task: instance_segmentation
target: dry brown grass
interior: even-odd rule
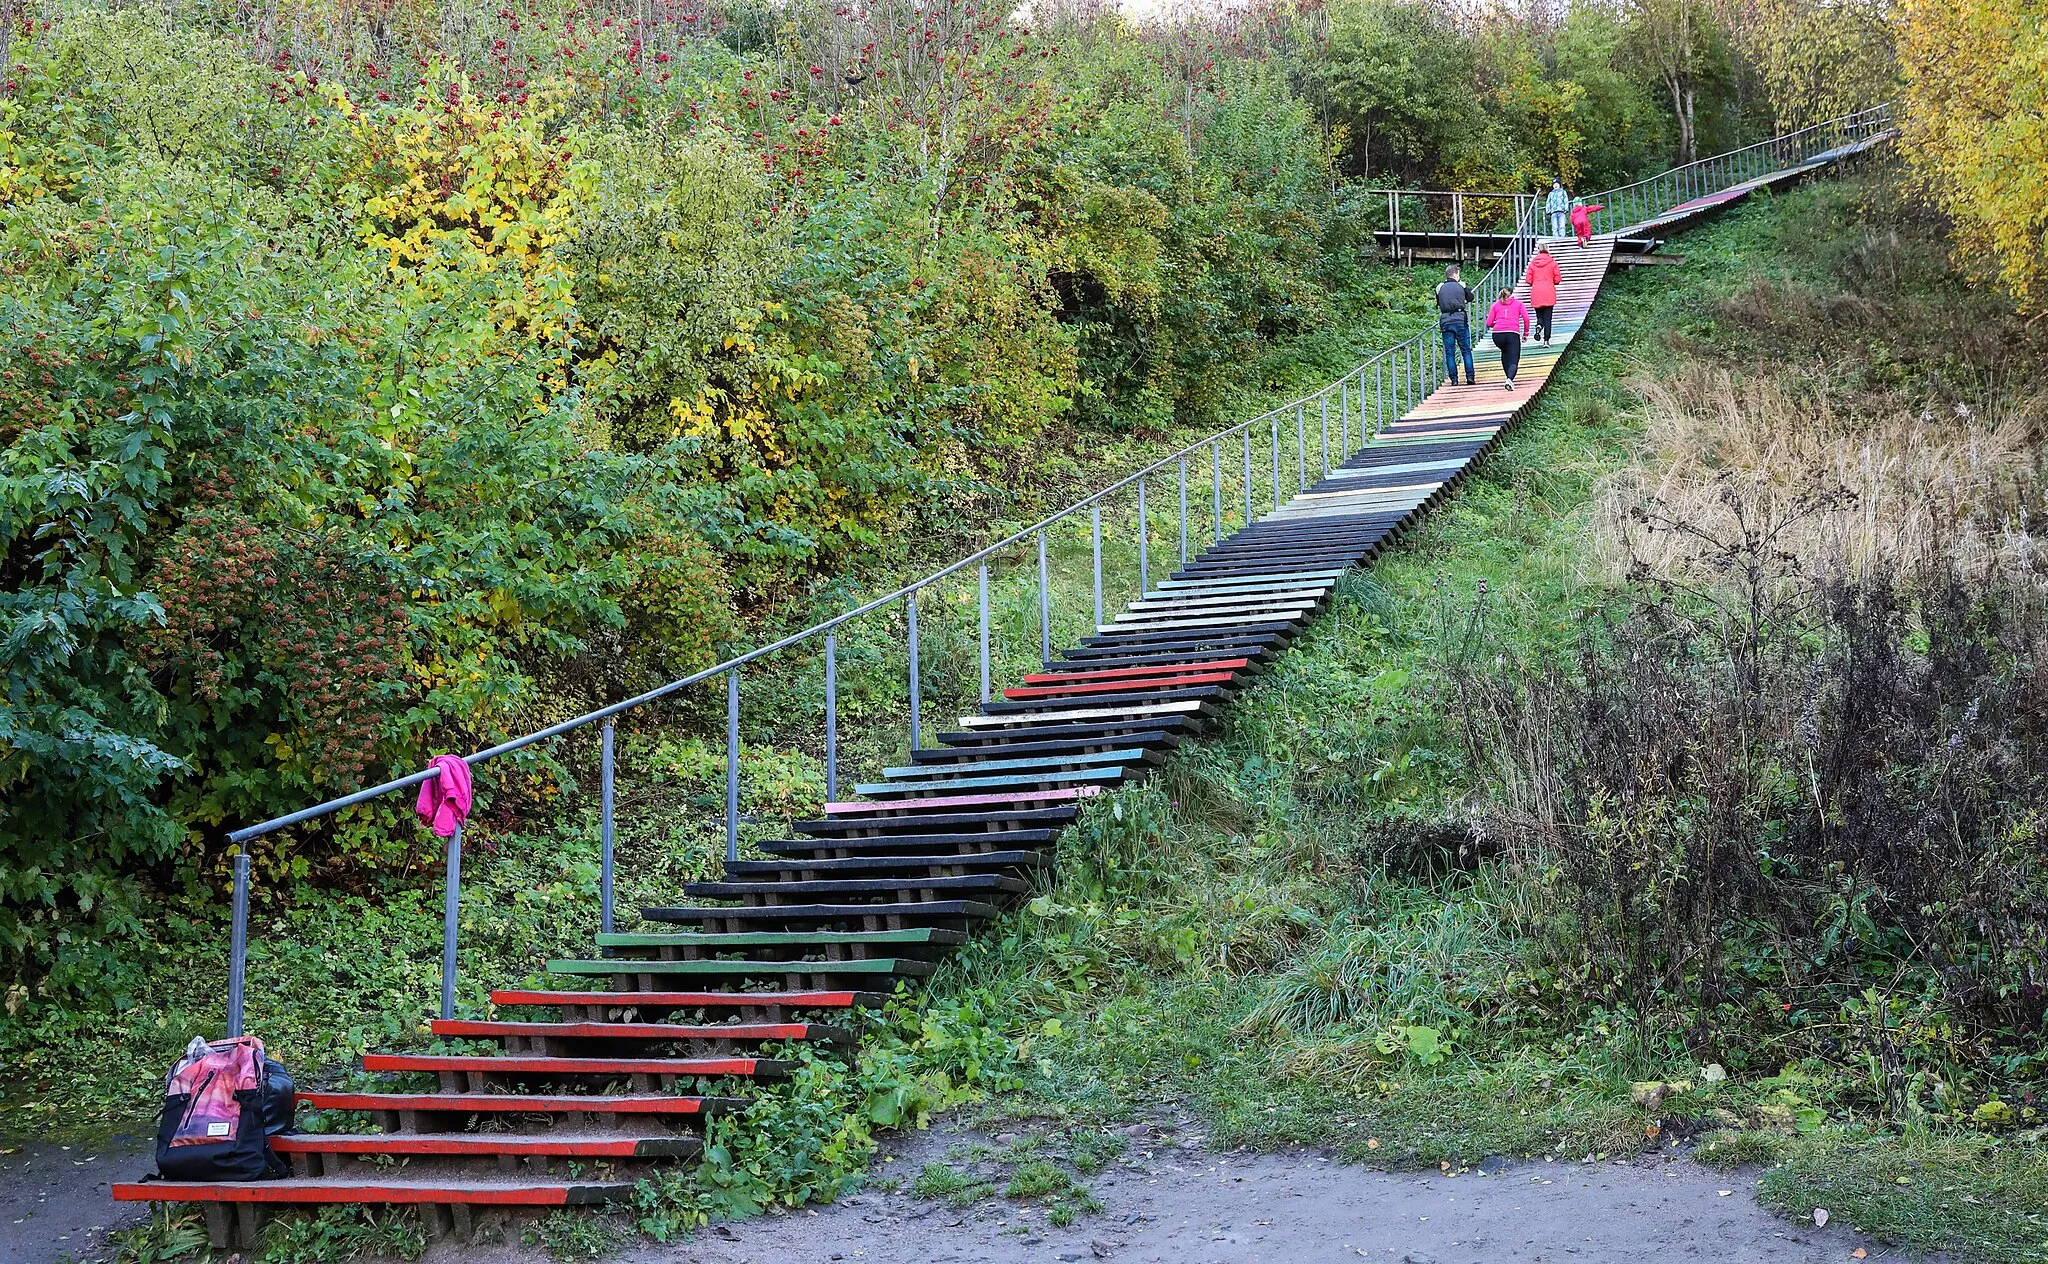
[[[2048,571],[2032,532],[2041,530],[2042,440],[2048,409],[2039,397],[2010,398],[1982,409],[1959,404],[1916,411],[1899,395],[1881,394],[1838,403],[1818,385],[1783,370],[1735,371],[1682,357],[1667,371],[1640,374],[1634,385],[1645,401],[1645,448],[1634,462],[1607,482],[1596,500],[1594,534],[1604,567],[1682,582],[1713,582],[1711,560],[1744,535],[1765,541],[1789,560],[1891,566],[1910,573],[1939,558],[1957,566],[1965,576]]]

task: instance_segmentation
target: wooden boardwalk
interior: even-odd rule
[[[768,1041],[852,1042],[858,1009],[878,1007],[900,982],[916,982],[978,926],[1025,896],[1086,799],[1143,776],[1197,734],[1315,618],[1344,573],[1374,558],[1461,480],[1540,394],[1587,320],[1613,257],[1613,239],[1547,241],[1563,272],[1551,345],[1526,345],[1517,384],[1507,389],[1490,339],[1474,347],[1477,384],[1441,387],[1291,500],[1201,553],[1081,641],[871,784],[760,849],[766,858],[731,862],[720,880],[686,885],[680,905],[642,910],[650,930],[598,935],[592,957],[549,962],[557,986],[494,991],[492,1018],[433,1022],[439,1038],[496,1043],[494,1053],[366,1055],[364,1069],[405,1075],[413,1082],[376,1090],[301,1094],[340,1129],[279,1139],[291,1179],[207,1185],[159,1181],[113,1187],[115,1199],[203,1203],[216,1244],[256,1234],[264,1206],[345,1202],[419,1205],[433,1230],[467,1236],[485,1210],[626,1200],[649,1166],[695,1155],[703,1116],[746,1106],[705,1086],[787,1074],[790,1062],[758,1056]],[[1631,231],[1667,226],[1732,200],[1769,179],[1697,201]]]

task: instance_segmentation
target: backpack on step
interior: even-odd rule
[[[260,1039],[245,1036],[211,1044],[196,1036],[167,1078],[157,1146],[157,1166],[164,1179],[182,1181],[252,1181],[289,1175],[289,1168],[270,1148],[269,1138],[292,1129],[296,1091],[284,1066],[266,1057]]]

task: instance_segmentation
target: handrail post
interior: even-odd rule
[[[1184,453],[1178,459],[1179,531],[1179,553],[1181,566],[1186,567],[1188,560],[1188,517],[1187,462]]]
[[[1150,591],[1149,580],[1149,550],[1147,512],[1146,478],[1141,475],[1137,483],[1137,531],[1140,566],[1140,595]]]
[[[1319,399],[1319,406],[1321,430],[1322,459],[1321,468],[1322,476],[1327,477],[1329,466],[1329,421],[1328,396],[1326,391]]]
[[[601,727],[600,924],[602,933],[609,934],[614,931],[614,886],[615,724],[608,720]]]
[[[226,1036],[232,1040],[244,1034],[248,910],[251,861],[245,847],[233,859],[232,914]]]
[[[838,777],[838,754],[836,632],[827,632],[825,640],[825,729],[826,759],[825,770],[827,803],[837,801]],[[986,605],[984,604],[983,674],[984,686],[984,703],[986,699]],[[983,567],[984,595],[986,571]]]
[[[1279,417],[1275,414],[1270,420],[1271,432],[1272,484],[1275,510],[1280,509],[1283,503],[1280,478]]]
[[[984,705],[991,700],[989,574],[989,567],[984,563],[978,569],[978,588],[980,700]]]
[[[1243,475],[1245,510],[1245,526],[1250,527],[1254,516],[1254,498],[1252,464],[1252,440],[1250,427],[1246,426],[1241,432],[1243,443]]]
[[[462,845],[462,823],[458,821],[447,843],[446,856],[444,910],[444,933],[440,1009],[440,1018],[452,1021],[455,1011],[457,972],[457,939],[458,935]]]
[[[1049,571],[1046,532],[1041,529],[1038,534],[1039,597],[1041,628],[1042,662],[1049,664],[1051,660],[1050,604],[1049,597]]]
[[[1210,443],[1212,459],[1212,505],[1213,529],[1212,544],[1221,542],[1223,534],[1220,439]]]
[[[1103,585],[1101,527],[1101,512],[1099,502],[1091,504],[1091,535],[1093,566],[1093,601],[1094,623],[1099,626],[1103,621]]]
[[[1297,492],[1306,490],[1305,433],[1305,409],[1298,401],[1295,406],[1297,426]]]
[[[738,860],[739,822],[739,759],[740,669],[736,667],[728,672],[726,737],[727,743],[725,824],[727,837],[726,858],[729,863]]]
[[[1348,373],[1340,382],[1340,409],[1341,435],[1340,442],[1342,455],[1347,459],[1353,450],[1350,445],[1351,403],[1350,377]]]
[[[917,595],[914,591],[906,596],[907,645],[909,705],[909,749],[914,752],[920,748],[921,686]]]

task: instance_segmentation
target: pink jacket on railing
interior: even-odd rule
[[[1489,308],[1485,327],[1492,332],[1516,332],[1525,337],[1529,334],[1531,326],[1531,313],[1528,307],[1511,292],[1504,292]]]

